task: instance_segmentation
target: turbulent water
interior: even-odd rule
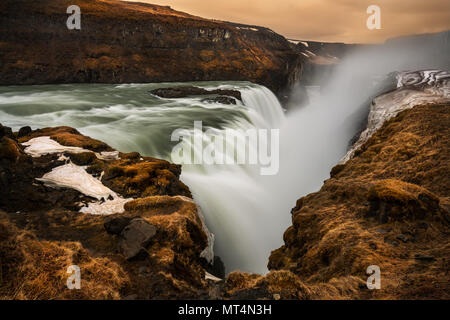
[[[14,86],[0,87],[0,122],[16,129],[28,125],[34,128],[65,125],[75,127],[82,133],[106,142],[122,152],[137,151],[142,154],[171,160],[171,151],[178,142],[170,141],[174,130],[182,128],[194,133],[194,121],[203,121],[203,130],[214,128],[219,131],[230,129],[240,132],[249,129],[280,129],[280,166],[278,174],[271,176],[261,176],[258,165],[183,165],[182,179],[190,188],[206,219],[206,224],[215,235],[215,253],[223,259],[228,272],[238,269],[265,274],[270,251],[282,246],[282,234],[291,223],[290,210],[300,196],[317,190],[327,177],[332,166],[345,154],[349,140],[356,131],[355,111],[359,110],[367,97],[363,94],[350,105],[338,100],[338,90],[326,100],[317,95],[317,88],[312,88],[311,105],[295,111],[287,118],[280,104],[272,92],[264,87],[246,82],[204,82],[191,84],[209,89],[216,88],[240,90],[243,101],[233,105],[201,102],[204,97],[176,99],[162,99],[149,94],[150,89],[180,84],[154,84],[90,85],[80,84],[68,85]],[[333,103],[347,107],[333,107]]]
[[[257,128],[267,129],[280,127],[284,120],[284,113],[278,101],[271,91],[264,87],[246,82],[198,82],[188,84],[210,89],[215,88],[240,90],[243,102],[237,101],[237,105],[229,105],[201,102],[204,97],[175,99],[164,99],[151,95],[149,91],[158,87],[175,86],[180,84],[126,84],[118,85],[86,84],[0,87],[0,122],[16,129],[28,125],[34,128],[65,125],[77,128],[82,133],[106,142],[122,152],[137,151],[142,154],[171,160],[171,150],[179,142],[171,141],[171,134],[177,129],[193,130],[194,121],[202,121],[203,129],[214,128],[220,131],[228,129],[235,130]],[[265,273],[268,253],[281,244],[281,235],[289,222],[288,213],[276,209],[276,201],[269,200],[274,196],[259,180],[258,166],[242,165],[183,165],[182,179],[191,189],[206,218],[207,225],[216,237],[215,252],[223,258],[229,271],[237,269]]]
[[[189,84],[211,89],[216,88],[241,90],[243,101],[233,105],[201,102],[203,98],[163,99],[150,95],[148,90],[180,84],[133,84],[111,85],[89,84],[0,87],[0,123],[12,127],[16,130],[25,125],[35,128],[65,125],[75,127],[82,133],[104,141],[122,152],[137,151],[142,154],[171,160],[171,151],[178,142],[170,140],[174,130],[185,129],[195,136],[194,121],[202,121],[204,130],[214,128],[218,133],[225,130],[268,129],[280,129],[280,171],[274,176],[261,176],[258,165],[183,165],[182,179],[190,188],[206,219],[206,224],[215,235],[215,253],[223,259],[228,272],[238,269],[264,274],[270,252],[282,244],[282,234],[291,223],[290,211],[299,197],[317,190],[329,175],[330,170],[346,153],[351,139],[361,130],[368,113],[371,101],[376,95],[396,87],[396,83],[387,75],[401,65],[403,69],[426,67],[435,68],[437,60],[426,52],[412,59],[402,51],[382,53],[369,51],[350,57],[341,63],[332,77],[320,88],[309,88],[309,105],[290,110],[287,118],[275,96],[267,88],[246,82],[206,82]]]

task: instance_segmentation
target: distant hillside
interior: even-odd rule
[[[58,0],[50,1],[4,0],[0,3],[1,22],[0,27],[0,84],[89,83],[115,83],[218,80],[247,80],[262,84],[277,92],[293,84],[301,74],[302,58],[285,38],[266,28],[242,25],[205,19],[174,10],[169,7],[138,3],[133,3],[110,0]],[[71,5],[78,5],[81,9],[81,30],[68,30],[66,26],[68,15],[65,10]]]

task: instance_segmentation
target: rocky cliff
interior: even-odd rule
[[[300,78],[302,57],[293,50],[293,46],[283,37],[266,28],[205,19],[173,10],[168,7],[138,3],[131,3],[112,0],[54,0],[50,1],[7,0],[0,2],[0,84],[87,83],[121,83],[220,80],[245,80],[262,84],[277,92],[290,86]],[[68,30],[66,23],[69,16],[66,11],[70,5],[78,5],[81,10],[81,30]]]
[[[33,131],[27,126],[14,134],[8,127],[0,127],[0,299],[123,299],[198,298],[207,295],[208,281],[205,277],[213,259],[206,227],[188,189],[179,179],[181,168],[162,160],[141,156],[137,153],[120,153],[102,142],[86,137],[69,127],[47,128]],[[80,267],[82,283],[80,290],[69,290],[66,284],[68,278],[67,269],[73,265]]]
[[[448,186],[450,151],[450,112],[449,73],[435,70],[427,71],[398,73],[398,89],[375,98],[370,111],[368,126],[343,161],[331,170],[331,176],[323,185],[321,189],[298,200],[292,211],[292,224],[284,233],[284,246],[272,252],[268,266],[271,272],[265,277],[238,272],[231,273],[224,284],[225,295],[234,298],[329,299],[449,299],[450,280],[449,275],[450,237],[450,190]],[[369,276],[366,271],[369,266],[378,266],[380,270],[381,289],[369,290],[366,283]]]
[[[450,290],[449,272],[450,190],[448,186],[450,152],[448,72],[434,72],[401,73],[398,89],[378,97],[370,112],[368,127],[343,162],[332,169],[331,175],[319,191],[299,199],[292,211],[292,224],[284,234],[284,245],[271,253],[268,265],[270,272],[264,276],[234,271],[223,281],[210,275],[207,270],[222,277],[220,263],[210,249],[209,233],[187,187],[179,179],[180,167],[161,160],[141,156],[137,153],[121,153],[100,141],[81,135],[74,128],[62,127],[33,130],[25,127],[14,133],[9,128],[0,126],[0,276],[0,299],[156,299],[160,298],[295,299],[448,299]],[[82,290],[70,290],[66,287],[67,267],[77,265],[82,271]],[[381,273],[381,289],[372,291],[367,288],[367,267],[377,265]]]

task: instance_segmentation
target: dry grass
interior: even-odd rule
[[[0,299],[24,299],[28,300],[57,299],[121,299],[120,289],[129,284],[129,278],[121,266],[115,262],[105,257],[94,258],[87,252],[79,242],[66,241],[40,241],[32,232],[18,230],[15,225],[10,222],[6,215],[0,214],[0,228],[2,236],[0,243],[2,279],[0,294]],[[66,283],[69,276],[66,269],[72,265],[78,265],[82,271],[81,290],[71,290],[67,288]]]
[[[401,113],[382,127],[362,148],[353,160],[333,168],[331,176],[319,191],[300,199],[293,211],[293,224],[284,234],[285,245],[271,253],[269,269],[291,270],[313,291],[316,287],[315,298],[347,298],[408,299],[449,298],[450,281],[448,269],[450,223],[448,200],[450,195],[448,181],[450,174],[450,119],[449,104],[421,106]],[[379,265],[382,273],[382,289],[373,291],[358,287],[358,283],[364,283],[368,276],[364,273],[369,265]]]

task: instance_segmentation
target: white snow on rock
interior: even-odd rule
[[[223,280],[224,279],[221,279],[207,272],[205,272],[205,279],[207,280],[211,280],[215,282],[219,282]]]
[[[55,153],[61,153],[66,152],[75,153],[92,152],[83,148],[75,147],[63,146],[56,141],[47,136],[43,136],[41,137],[33,138],[26,142],[21,144],[27,147],[24,151],[33,157],[39,157],[43,155]]]
[[[50,187],[57,187],[74,189],[87,196],[95,198],[99,200],[106,199],[111,196],[114,197],[115,193],[104,185],[97,179],[87,173],[85,169],[72,163],[69,163],[55,168],[51,171],[47,173],[41,178],[37,178],[38,181],[42,181],[46,185]]]
[[[394,117],[399,113],[404,110],[410,109],[418,105],[429,103],[437,103],[450,102],[450,73],[438,70],[426,70],[428,71],[402,72],[397,74],[397,90],[381,95],[374,99],[369,112],[367,128],[361,134],[357,142],[353,144],[351,148],[339,163],[342,164],[353,158],[355,153],[361,146],[365,144],[374,133],[382,127],[384,123]]]
[[[114,151],[110,152],[106,152],[96,153],[97,158],[102,160],[109,161],[115,160],[119,160],[119,152],[117,151]]]
[[[109,215],[118,213],[122,213],[125,211],[124,206],[127,202],[134,200],[132,199],[125,199],[118,196],[112,200],[108,200],[102,203],[100,202],[96,202],[90,203],[86,206],[80,209],[80,212],[89,214],[98,215]]]
[[[47,173],[41,178],[37,178],[38,181],[42,181],[46,186],[56,188],[68,188],[76,190],[85,195],[98,199],[100,201],[91,203],[86,207],[81,208],[79,212],[102,215],[106,215],[124,212],[124,204],[134,199],[124,199],[102,184],[101,181],[87,173],[84,167],[78,166],[72,163],[69,163],[55,168],[51,171]]]
[[[77,153],[94,152],[90,150],[78,147],[64,146],[60,144],[56,141],[52,139],[48,136],[40,136],[42,137],[33,138],[26,142],[22,143],[26,147],[24,151],[33,157],[41,157],[39,156],[55,153],[62,153],[66,152],[71,153]],[[96,157],[99,159],[107,161],[120,160],[118,151],[107,152],[105,151],[100,153],[95,153]]]

